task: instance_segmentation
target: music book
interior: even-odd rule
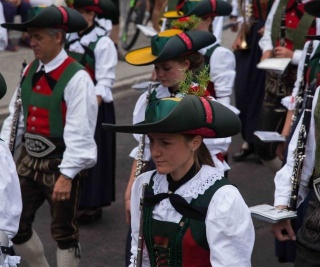
[[[291,61],[291,58],[267,58],[257,64],[257,68],[266,70],[273,71],[279,74],[282,74],[285,70]]]
[[[254,134],[255,135],[262,141],[265,142],[284,142],[286,141],[285,137],[278,133],[279,132],[267,131],[255,131]]]
[[[298,216],[297,215],[296,211],[286,210],[282,210],[278,209],[273,206],[266,204],[260,204],[262,205],[257,205],[249,208],[251,212],[251,216],[254,218],[264,221],[272,223],[277,223],[284,220],[289,219],[294,219]]]

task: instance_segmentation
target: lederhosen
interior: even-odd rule
[[[206,236],[206,230],[205,221],[203,221],[188,218],[185,216],[182,217],[179,223],[175,223],[156,220],[152,218],[152,214],[154,206],[144,207],[144,221],[143,226],[144,238],[150,260],[150,265],[153,267],[157,266],[170,267],[202,267],[211,266],[210,261],[210,251]],[[203,195],[199,195],[198,198],[192,200],[190,204],[193,206],[207,208],[215,192],[221,187],[231,183],[225,178],[222,179],[215,182],[212,186],[207,189]],[[149,184],[147,190],[149,194],[153,194],[153,180],[155,173],[152,176]]]
[[[110,205],[115,199],[115,183],[116,149],[116,136],[115,132],[107,131],[102,128],[102,123],[115,124],[115,111],[113,102],[109,103],[102,102],[99,106],[95,134],[95,140],[97,144],[98,155],[97,160],[97,164],[89,170],[88,178],[84,180],[84,185],[81,194],[79,209],[92,208],[96,208]],[[106,35],[100,35],[95,42],[91,42],[88,46],[81,45],[85,51],[83,54],[71,51],[67,48],[74,42],[78,42],[81,44],[79,39],[74,40],[67,43],[66,52],[86,68],[95,84],[98,82],[95,79],[95,59],[94,50],[101,37]],[[95,25],[84,32],[83,34],[89,33],[98,25]]]
[[[23,211],[22,211],[18,233],[12,241],[16,244],[24,243],[30,239],[32,235],[32,224],[36,212],[46,199],[49,202],[52,219],[51,230],[53,237],[58,244],[59,248],[64,249],[76,246],[78,242],[79,233],[75,218],[78,203],[80,187],[80,177],[85,174],[80,173],[73,180],[70,200],[62,202],[53,203],[51,198],[55,182],[60,174],[59,166],[61,162],[65,148],[63,137],[64,128],[66,121],[66,115],[67,107],[63,98],[65,87],[72,77],[83,67],[69,56],[59,67],[49,73],[40,72],[36,73],[39,63],[37,60],[33,61],[25,72],[21,86],[21,96],[23,107],[25,122],[25,145],[22,149],[21,154],[17,162],[17,171],[19,175],[23,204]]]
[[[286,117],[286,109],[281,104],[281,100],[283,97],[291,95],[297,75],[297,66],[290,63],[285,72],[279,78],[279,75],[273,72],[267,72],[264,100],[259,122],[258,130],[269,131],[277,131],[281,133]],[[271,34],[272,40],[274,47],[278,46],[282,12],[282,7],[286,7],[286,25],[285,47],[294,51],[297,49],[302,50],[305,43],[305,38],[300,37],[309,34],[314,36],[316,30],[314,17],[304,12],[303,8],[303,4],[297,4],[295,0],[281,0],[274,15]],[[275,152],[278,144],[276,143],[264,143],[256,138],[256,149],[259,156],[264,160],[268,161],[274,159],[276,156]]]

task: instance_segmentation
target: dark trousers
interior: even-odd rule
[[[30,10],[31,5],[27,2],[23,0],[19,6],[15,6],[9,2],[1,0],[2,3],[4,12],[5,20],[8,23],[13,23],[15,15],[20,15],[21,17],[21,22],[23,22],[27,21],[27,16],[29,8]]]

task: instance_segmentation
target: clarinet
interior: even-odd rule
[[[144,198],[145,192],[147,188],[148,183],[144,183],[142,186],[142,192],[140,200],[140,214],[139,229],[138,244],[137,251],[137,255],[134,262],[134,267],[140,267],[142,266],[143,250],[143,245],[144,241],[143,234],[143,225],[144,217],[143,219],[144,213]]]
[[[300,183],[302,170],[303,168],[303,164],[305,157],[305,149],[308,136],[309,132],[311,118],[312,106],[313,99],[316,88],[316,79],[314,79],[310,85],[305,91],[306,99],[304,111],[304,115],[301,126],[300,126],[296,149],[294,153],[294,160],[293,171],[290,179],[292,184],[292,189],[291,193],[290,202],[287,209],[295,211],[297,207],[297,202]]]
[[[137,156],[137,164],[134,177],[137,178],[141,173],[145,164],[143,160],[143,157],[145,145],[145,139],[146,135],[144,134],[141,135],[139,142]],[[148,86],[147,102],[147,105],[150,101],[149,99],[151,94],[151,93],[154,88],[160,84],[157,82],[150,82]]]
[[[308,64],[310,59],[313,48],[313,41],[310,41],[310,42],[307,49],[304,65],[302,76],[300,79],[298,93],[296,97],[296,103],[294,112],[292,116],[292,121],[291,125],[294,125],[295,122],[302,109],[303,98],[305,86],[306,73],[308,68]]]
[[[282,7],[282,13],[281,17],[280,28],[279,44],[282,48],[283,47],[286,45],[285,38],[286,40],[286,7]],[[278,92],[279,106],[276,108],[275,109],[276,112],[285,112],[286,110],[281,103],[281,99],[285,96],[285,91],[284,86],[282,80],[282,75],[278,75],[278,83],[279,85]]]
[[[16,137],[18,128],[20,113],[22,104],[21,95],[21,86],[23,78],[23,72],[27,64],[25,59],[22,63],[22,68],[20,74],[20,79],[15,102],[14,106],[14,110],[11,128],[9,143],[9,148],[12,154],[13,156],[14,154],[16,140]]]

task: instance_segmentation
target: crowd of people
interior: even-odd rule
[[[319,77],[320,1],[276,0],[237,1],[211,0],[154,1],[152,24],[156,33],[143,47],[130,51],[122,58],[119,52],[120,16],[120,0],[77,0],[60,2],[48,0],[0,0],[0,50],[17,51],[19,46],[25,46],[34,52],[34,60],[24,68],[21,78],[9,104],[9,116],[5,119],[1,130],[0,149],[0,216],[0,266],[16,267],[21,257],[30,267],[49,266],[41,239],[33,225],[37,212],[46,200],[49,205],[51,220],[51,235],[57,246],[56,253],[58,267],[78,267],[81,256],[79,225],[88,224],[101,218],[104,208],[115,202],[116,169],[116,132],[132,133],[137,142],[129,155],[132,159],[131,171],[124,194],[126,221],[129,226],[126,249],[126,266],[225,266],[250,267],[255,235],[250,211],[237,187],[228,178],[228,171],[231,167],[228,150],[234,135],[240,133],[243,140],[242,148],[230,157],[236,162],[244,162],[253,157],[274,173],[276,209],[297,211],[298,221],[285,220],[272,224],[271,230],[275,238],[276,256],[280,262],[294,262],[296,267],[320,267],[320,171],[317,146]],[[116,125],[113,88],[118,60],[123,60],[134,67],[154,65],[153,80],[138,99],[132,112],[132,125]],[[223,22],[227,20],[237,35],[231,50],[221,45]],[[264,142],[254,135],[254,131],[274,131],[286,138],[285,142]],[[257,63],[274,59],[272,64],[288,62],[282,72],[257,68]],[[0,74],[0,100],[6,92],[6,82]],[[13,31],[19,31],[21,36],[17,44],[10,39]],[[159,27],[160,18],[168,20],[165,30]],[[14,21],[16,15],[21,16],[21,22]],[[235,107],[231,102],[234,93]],[[293,195],[295,182],[298,186]]]

